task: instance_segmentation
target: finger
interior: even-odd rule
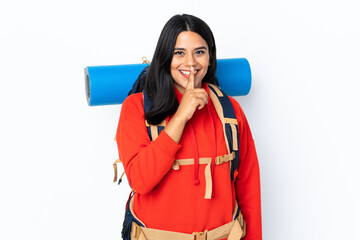
[[[208,95],[206,91],[204,90],[206,89],[200,88],[196,88],[191,91],[194,95],[195,93],[195,96],[202,96],[204,98],[208,98]]]
[[[194,79],[194,67],[191,67],[190,70],[189,80],[187,85],[186,88],[187,89],[194,89],[194,84],[195,86]]]
[[[197,89],[191,89],[193,90],[189,91],[189,96],[198,100],[200,99],[206,103],[208,103],[208,95],[204,89],[200,89],[196,88]]]
[[[204,107],[205,107],[206,103],[207,102],[202,101],[198,106],[197,109],[200,110]]]
[[[195,88],[195,90],[194,88],[192,92],[197,93],[202,93],[207,94],[205,89],[203,88]]]
[[[208,95],[205,90],[203,89],[205,91],[202,91],[197,93],[197,97],[202,99],[205,103],[206,105],[208,102]]]
[[[202,97],[198,97],[197,102],[198,106],[197,107],[198,110],[202,109],[207,103],[207,98]]]
[[[195,89],[193,90],[192,91],[192,95],[198,100],[196,101],[201,101],[205,103],[203,104],[207,104],[208,102],[208,95],[205,91],[193,92],[197,90]]]

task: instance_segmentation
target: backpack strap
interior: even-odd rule
[[[220,87],[212,84],[208,84],[210,90],[210,97],[213,103],[217,113],[223,125],[223,128],[228,154],[234,153],[235,157],[230,163],[231,177],[232,182],[234,180],[239,162],[239,136],[237,118],[236,120],[235,112],[229,97],[222,91]]]
[[[148,134],[150,138],[150,141],[154,141],[158,136],[163,129],[164,131],[164,129],[166,125],[166,119],[164,119],[160,124],[156,125],[152,125],[147,122],[147,120],[145,120],[145,123],[147,128]],[[152,101],[144,89],[143,91],[143,96],[144,110],[145,114],[149,111],[152,104]]]
[[[235,179],[239,162],[239,138],[238,125],[234,109],[230,100],[228,96],[222,91],[220,87],[212,84],[208,84],[210,91],[210,97],[213,103],[217,113],[223,125],[223,129],[227,148],[228,152],[228,155],[234,155],[234,159],[230,163],[230,174],[232,182]],[[150,125],[146,120],[146,125],[149,137],[151,141],[155,140],[166,125],[166,118],[160,124],[156,125]],[[148,112],[152,104],[152,102],[144,89],[143,93],[144,109],[144,113]]]
[[[223,125],[223,129],[224,133],[226,146],[228,151],[225,162],[230,161],[230,175],[233,182],[236,177],[237,173],[237,169],[239,162],[239,138],[238,125],[234,110],[231,102],[228,96],[217,86],[212,84],[208,84],[210,91],[210,97],[213,103],[217,113]],[[166,118],[160,124],[156,125],[151,125],[145,120],[146,127],[151,141],[155,140],[166,125]],[[143,94],[144,112],[147,113],[152,105],[152,101],[144,89],[142,92]],[[194,160],[190,159],[193,161],[191,163],[183,162],[177,159],[174,163],[173,169],[178,170],[180,165],[192,165]],[[217,157],[217,158],[221,159],[225,156]],[[225,161],[220,162],[215,164],[220,164]],[[115,173],[117,171],[114,166]]]

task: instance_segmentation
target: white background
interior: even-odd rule
[[[114,138],[121,106],[88,107],[86,102],[83,70],[85,66],[140,63],[143,55],[151,60],[160,31],[167,20],[176,13],[191,13],[205,20],[213,30],[217,42],[218,58],[245,57],[250,61],[254,82],[249,95],[237,98],[247,115],[256,145],[261,169],[263,232],[264,239],[275,240],[320,239],[359,239],[359,175],[360,159],[359,150],[360,122],[359,111],[360,21],[359,8],[355,0],[249,1],[117,1],[113,0],[95,1],[9,1],[0,3],[0,136],[1,140],[0,161],[0,239],[52,239],[120,239],[121,227],[125,204],[129,191],[127,181],[119,186],[112,183],[113,172],[112,163],[118,157]]]

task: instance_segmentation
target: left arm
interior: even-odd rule
[[[238,174],[235,181],[235,188],[237,200],[247,226],[245,240],[262,240],[261,210],[261,199],[260,194],[261,190],[260,185],[260,178],[259,165],[254,142],[245,114],[236,100],[230,97],[232,104],[234,107],[239,129],[239,159]]]

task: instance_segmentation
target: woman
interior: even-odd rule
[[[123,233],[125,238],[131,235],[131,239],[140,239],[144,237],[158,239],[239,239],[245,235],[240,216],[235,214],[238,203],[247,226],[245,240],[262,239],[261,220],[259,168],[253,139],[245,116],[237,101],[229,97],[235,113],[239,136],[239,163],[234,176],[230,177],[231,161],[215,164],[215,159],[228,153],[223,126],[210,95],[209,84],[216,84],[216,48],[213,35],[207,24],[197,17],[183,14],[172,17],[163,28],[148,72],[143,93],[137,93],[129,96],[123,103],[116,137],[120,157],[130,184],[134,192],[126,214],[135,216],[125,219]],[[146,125],[164,125],[164,130],[156,136],[149,135]],[[151,105],[148,110],[144,111],[144,98],[150,99]],[[211,159],[204,164],[200,159]],[[190,160],[190,164],[178,164]],[[223,235],[214,233],[223,231]]]

